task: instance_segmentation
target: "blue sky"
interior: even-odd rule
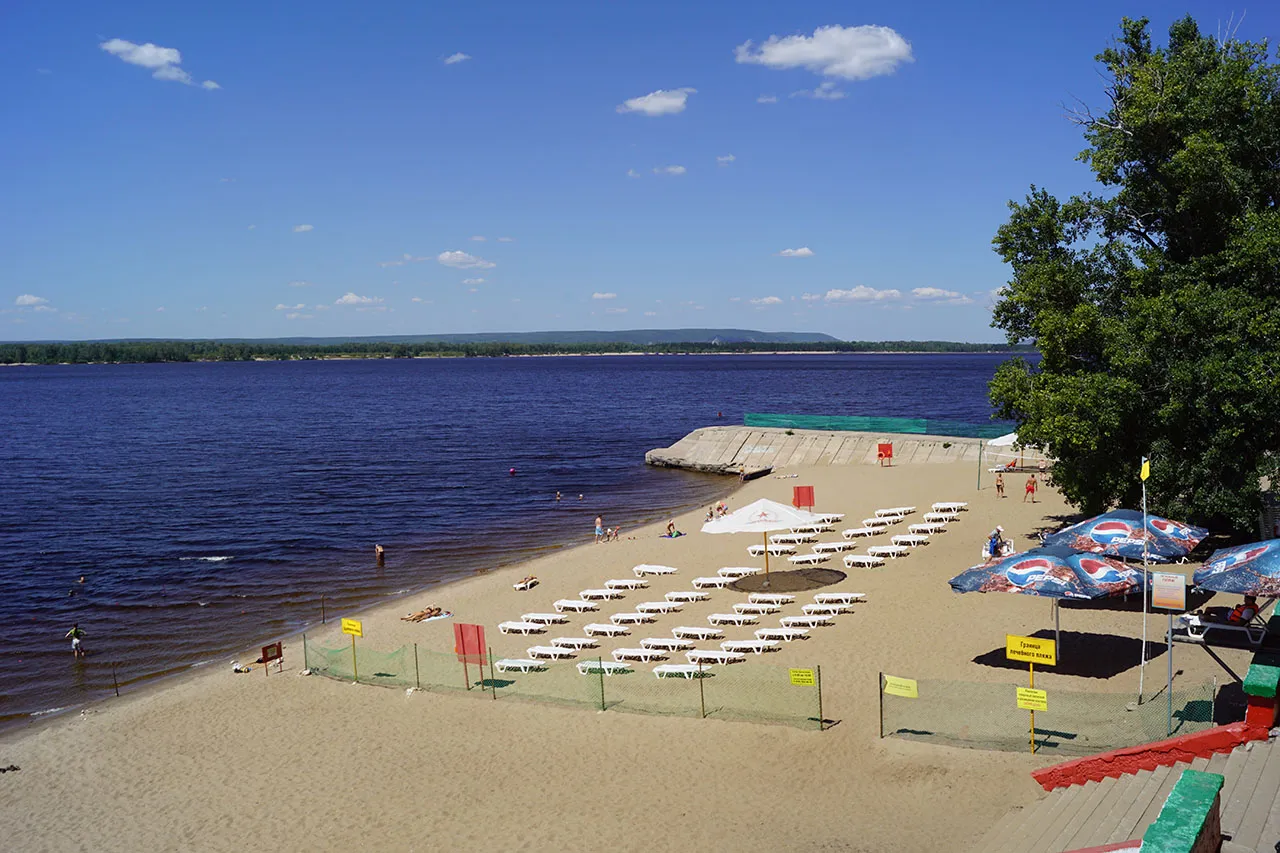
[[[1073,156],[1084,144],[1061,107],[1074,96],[1100,104],[1101,82],[1092,58],[1115,35],[1122,15],[1150,15],[1158,38],[1185,11],[1211,31],[1241,10],[1209,2],[1156,10],[1116,3],[992,3],[976,14],[968,4],[736,3],[348,3],[105,3],[8,4],[0,18],[0,339],[325,336],[576,329],[731,327],[825,332],[846,339],[999,340],[990,323],[991,292],[1008,278],[989,244],[1011,198],[1021,198],[1032,182],[1064,195],[1087,188],[1091,178]],[[1250,9],[1237,33],[1252,40],[1271,36],[1280,12]]]

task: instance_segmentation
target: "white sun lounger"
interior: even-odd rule
[[[613,614],[609,620],[615,625],[630,625],[647,623],[655,621],[653,614],[641,612],[627,612]]]
[[[768,551],[771,556],[782,556],[796,553],[796,548],[792,545],[785,545],[773,544],[768,547]],[[765,549],[765,545],[750,545],[747,550],[751,556],[763,556]]]
[[[648,662],[659,661],[668,659],[668,655],[661,650],[641,648],[619,648],[612,651],[612,655],[615,661],[631,660],[643,662]]]
[[[537,671],[546,669],[546,662],[541,660],[525,659],[502,659],[494,662],[495,669],[500,672],[516,671],[521,672]]]
[[[874,514],[877,518],[901,518],[916,511],[914,507],[894,507],[896,508],[877,509]]]
[[[761,573],[764,569],[756,567],[725,567],[718,570],[717,574],[722,577],[727,579],[734,580],[747,576]]]
[[[812,553],[790,556],[787,558],[790,563],[798,565],[816,565],[830,560],[831,555],[827,553]]]
[[[842,536],[846,539],[852,539],[858,537],[868,537],[883,532],[883,528],[879,527],[865,527],[847,529],[842,532]]]
[[[826,514],[819,514],[819,519],[821,523],[830,524],[834,525],[840,522],[845,517],[843,513],[828,513]]]
[[[950,511],[957,512],[967,510],[968,502],[938,502],[931,505],[932,510],[937,511]]]
[[[684,603],[709,600],[710,596],[708,593],[699,591],[673,591],[665,594],[664,597],[668,602],[677,603]]]
[[[499,623],[498,627],[501,633],[506,634],[512,633],[521,634],[528,634],[541,633],[546,631],[546,626],[540,623],[527,621],[508,621]]]
[[[611,661],[599,660],[595,661],[583,661],[576,664],[576,668],[581,675],[597,674],[602,673],[607,676],[629,673],[633,671],[630,663]]]
[[[693,642],[687,640],[667,638],[645,638],[640,641],[640,647],[646,649],[664,651],[682,651],[694,648]]]
[[[559,637],[551,640],[550,645],[562,648],[580,650],[588,648],[594,648],[598,646],[598,640],[588,637]]]
[[[730,614],[722,613],[708,615],[708,622],[712,625],[733,625],[740,626],[758,624],[758,617],[752,614],[742,613],[734,613]]]
[[[579,591],[580,598],[584,600],[602,600],[619,599],[624,597],[622,592],[616,589],[604,588],[606,589],[590,589]]]
[[[851,542],[825,542],[813,545],[812,550],[816,553],[835,554],[853,550],[858,546]]]
[[[686,652],[686,659],[692,664],[700,664],[707,665],[714,664],[727,665],[735,663],[744,663],[746,659],[744,654],[719,650],[694,650]]]
[[[820,604],[852,604],[858,602],[865,601],[866,595],[862,593],[854,592],[833,592],[831,593],[818,593],[814,595],[814,602]]]
[[[689,679],[701,677],[708,677],[712,674],[705,671],[704,667],[694,664],[661,664],[653,668],[653,672],[657,678],[672,677],[678,677]]]
[[[613,579],[605,582],[605,587],[609,590],[631,590],[640,589],[648,587],[648,581],[638,578],[636,579]]]
[[[673,636],[679,639],[684,639],[700,641],[720,639],[724,637],[724,632],[717,628],[708,628],[689,626],[681,626],[672,629]]]
[[[649,575],[668,575],[677,573],[678,569],[673,567],[658,565],[642,564],[633,567],[633,573],[639,578]]]
[[[808,543],[817,541],[818,537],[817,533],[784,533],[772,535],[769,538],[771,544],[780,545],[792,545]]]
[[[927,512],[922,517],[923,522],[938,523],[946,523],[954,521],[958,518],[958,514],[954,512]]]
[[[651,601],[637,604],[635,608],[637,613],[643,613],[652,614],[654,613],[665,614],[682,611],[682,605],[674,602],[666,601]]]
[[[562,613],[566,611],[573,612],[580,612],[595,611],[600,608],[596,603],[584,600],[561,599],[553,602],[553,607],[558,613]]]
[[[723,651],[742,654],[749,653],[759,655],[765,652],[780,650],[780,642],[775,640],[753,639],[755,640],[733,640],[722,642],[720,646]]]
[[[779,612],[782,608],[778,605],[770,604],[744,603],[734,603],[733,608],[734,612],[743,615],[766,615]]]
[[[754,633],[757,639],[776,640],[787,642],[798,640],[808,639],[808,629],[788,627],[778,627],[776,628],[763,628],[757,629]]]
[[[849,613],[853,612],[853,607],[849,604],[804,604],[801,609],[805,616],[832,616],[844,613]]]
[[[757,593],[749,594],[748,602],[754,604],[762,604],[783,605],[795,603],[796,598],[794,595],[782,593]]]
[[[930,523],[921,523],[909,525],[908,530],[912,533],[934,534],[946,532],[946,525],[943,523],[932,522]]]
[[[876,517],[862,519],[862,524],[864,527],[879,528],[886,528],[891,524],[901,520],[902,519],[887,517],[882,518]]]
[[[843,562],[846,568],[871,568],[885,565],[885,558],[871,555],[865,555],[850,554],[843,557]]]
[[[894,558],[904,556],[910,552],[907,547],[899,545],[880,545],[867,548],[867,555]]]
[[[805,616],[796,616],[782,617],[779,621],[782,628],[807,628],[826,627],[834,624],[829,616],[807,615]]]
[[[823,523],[798,526],[791,528],[791,533],[795,534],[812,535],[829,532],[833,529],[832,525]]]
[[[547,625],[554,624],[563,624],[569,621],[567,617],[559,613],[527,613],[520,616],[523,621]]]
[[[917,547],[929,544],[929,536],[925,534],[919,534],[909,533],[894,535],[891,539],[892,544],[910,547]]]
[[[606,636],[610,637],[623,636],[630,633],[630,629],[621,625],[613,624],[592,623],[584,626],[584,633],[590,636]]]
[[[526,649],[528,656],[532,659],[540,659],[563,660],[572,659],[577,656],[577,651],[573,649],[556,646],[536,646]]]
[[[696,578],[692,582],[692,586],[696,589],[704,589],[708,588],[721,589],[733,583],[736,578],[721,576],[709,576]]]

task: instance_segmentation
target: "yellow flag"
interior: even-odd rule
[[[1145,457],[1143,457],[1141,466],[1140,479],[1145,481],[1149,478],[1150,472],[1150,461]]]

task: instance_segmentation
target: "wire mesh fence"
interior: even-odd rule
[[[1047,709],[1034,711],[1035,753],[1073,757],[1147,743],[1213,727],[1214,684],[1176,685],[1172,697],[1172,718],[1168,695],[1162,694],[1138,704],[1133,693],[1119,694],[1047,690]],[[1025,751],[1032,747],[1031,713],[1016,706],[1017,685],[925,679],[914,680],[916,697],[896,695],[886,690],[887,679],[880,677],[881,736],[892,736],[981,749]]]
[[[688,716],[783,725],[815,730],[822,730],[821,667],[796,669],[756,661],[694,670],[654,671],[654,665],[635,664],[628,670],[616,671],[610,659],[581,654],[573,661],[540,662],[535,670],[498,669],[491,653],[484,664],[462,663],[456,654],[428,651],[411,644],[391,651],[374,650],[363,645],[326,648],[304,637],[304,665],[314,674],[334,679],[384,686],[461,693],[503,701],[529,701],[598,710],[674,716]]]

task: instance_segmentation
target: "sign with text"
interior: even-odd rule
[[[362,626],[362,622],[357,620],[342,617],[341,624],[342,633],[350,635],[354,637],[363,637]]]
[[[793,668],[789,669],[790,681],[791,685],[804,686],[814,686],[816,683],[815,673],[813,669],[801,669]]]
[[[264,663],[282,658],[282,644],[278,642],[273,644],[262,647],[262,658]]]
[[[1155,608],[1182,611],[1186,611],[1186,576],[1181,574],[1164,572],[1152,572],[1152,594],[1151,605]]]
[[[908,698],[918,698],[918,682],[913,679],[884,675],[884,681],[883,692],[888,695],[893,695]]]
[[[1006,635],[1006,659],[1036,664],[1049,665],[1056,665],[1056,644],[1054,640],[1027,637],[1015,635]]]
[[[484,626],[476,624],[455,623],[454,627],[455,639],[455,652],[460,662],[481,665],[486,663],[485,653],[486,649]]]
[[[1019,687],[1017,690],[1017,708],[1032,711],[1047,711],[1047,692],[1043,690]]]

